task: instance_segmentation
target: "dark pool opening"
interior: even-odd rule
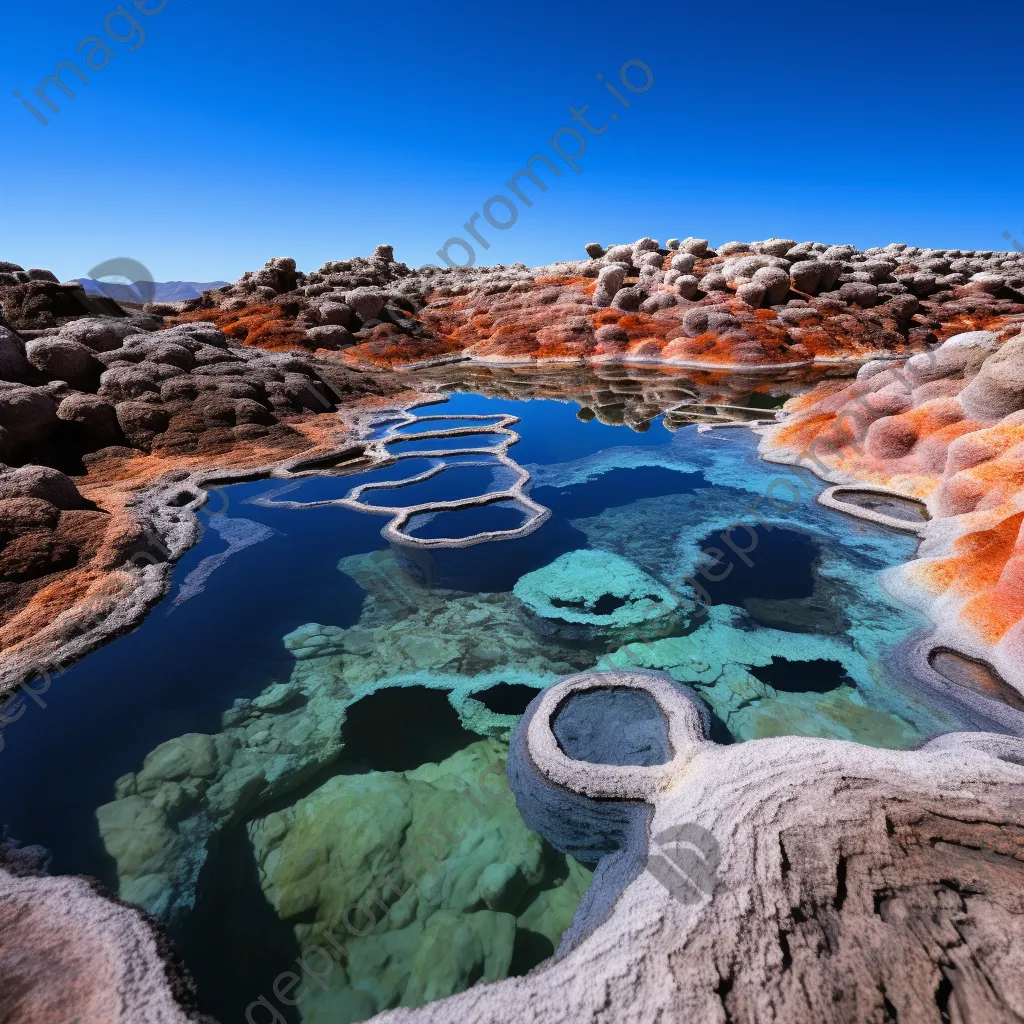
[[[563,752],[572,759],[594,763],[623,766],[649,766],[666,763],[671,757],[667,723],[655,700],[645,691],[619,687],[610,687],[577,692],[569,697],[558,710],[552,723],[552,729]]]
[[[774,395],[769,393],[759,392],[752,392],[748,397],[745,404],[751,409],[768,410],[780,409],[792,396],[789,394]],[[738,400],[735,404],[742,404]]]
[[[426,480],[396,488],[369,489],[361,493],[359,500],[363,503],[390,508],[407,507],[430,502],[459,500],[507,490],[515,481],[515,473],[502,463],[496,461],[480,466],[458,464],[447,466],[438,473]]]
[[[476,449],[495,448],[508,439],[506,434],[495,432],[480,432],[444,437],[415,438],[398,440],[388,444],[388,449],[396,454],[402,454],[412,451],[444,451],[471,448]]]
[[[348,708],[342,731],[343,750],[339,764],[341,770],[402,772],[412,770],[423,764],[443,761],[479,738],[476,734],[464,729],[445,692],[420,686],[383,689],[360,699]]]
[[[694,579],[706,592],[712,605],[728,604],[743,608],[747,598],[772,599],[810,598],[814,590],[814,566],[819,553],[817,543],[807,534],[778,526],[744,524],[724,537],[721,532],[709,535],[699,544],[706,553],[703,571],[695,572]],[[730,539],[739,553],[729,546]]]
[[[818,659],[807,661],[795,661],[773,655],[771,665],[750,668],[750,672],[762,682],[779,691],[794,693],[827,693],[844,686],[856,687],[840,661],[828,659]]]
[[[462,539],[483,533],[495,531],[511,531],[519,528],[527,521],[528,515],[526,510],[514,502],[506,501],[496,501],[488,504],[459,509],[417,514],[410,518],[403,531],[409,536],[419,539],[437,539],[441,538]]]
[[[534,687],[524,684],[500,682],[492,687],[472,694],[473,698],[481,702],[491,711],[497,714],[514,715],[523,715],[531,701],[537,696],[540,691]]]
[[[627,603],[625,599],[611,594],[603,594],[590,607],[583,599],[573,600],[567,600],[556,597],[550,598],[550,603],[556,608],[567,608],[582,612],[600,615],[609,615]]]

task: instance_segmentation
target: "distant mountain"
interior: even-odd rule
[[[225,281],[201,282],[174,281],[170,282],[139,282],[134,285],[130,285],[85,279],[77,279],[89,294],[104,295],[118,302],[140,303],[149,301],[156,302],[175,302],[197,298],[205,291],[222,287],[230,283]]]

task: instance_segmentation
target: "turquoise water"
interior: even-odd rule
[[[226,486],[200,542],[175,568],[171,592],[138,629],[58,676],[43,701],[6,728],[0,762],[0,818],[18,840],[51,849],[53,873],[87,873],[166,920],[198,982],[205,1009],[228,1022],[264,998],[288,1021],[357,1021],[392,1005],[412,1005],[532,967],[555,949],[590,878],[589,868],[555,852],[523,824],[502,778],[507,739],[531,693],[576,670],[622,666],[659,670],[696,687],[712,714],[714,739],[730,743],[787,733],[828,736],[906,748],[935,733],[972,726],[966,714],[898,681],[888,664],[891,650],[925,623],[884,593],[882,574],[912,556],[916,540],[825,510],[813,500],[823,485],[806,473],[761,462],[747,430],[667,430],[659,416],[642,432],[578,417],[574,403],[455,394],[448,403],[418,410],[455,427],[459,415],[510,413],[521,418],[509,456],[531,473],[530,496],[552,515],[527,537],[460,548],[389,546],[379,536],[385,518],[335,505],[295,508],[280,504],[338,501],[358,484],[404,480],[441,464],[419,456],[358,474]],[[363,494],[390,507],[488,494],[508,487],[509,469],[480,455],[403,489]],[[520,505],[506,501],[414,517],[408,535],[431,540],[515,528],[526,518]],[[311,944],[330,951],[330,964],[297,1007],[274,1000],[274,982]],[[469,447],[458,437],[395,444],[402,451]],[[483,431],[473,445],[492,448],[505,436]],[[415,436],[427,422],[399,428]]]

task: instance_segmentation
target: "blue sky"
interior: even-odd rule
[[[4,13],[6,102],[0,105],[2,212],[0,258],[52,269],[65,280],[113,257],[129,256],[150,267],[156,280],[235,278],[274,255],[292,255],[305,270],[388,243],[409,264],[439,262],[436,252],[492,194],[511,194],[505,183],[532,153],[552,155],[548,142],[584,103],[601,136],[588,136],[578,175],[559,161],[563,174],[535,199],[504,232],[476,223],[492,248],[477,249],[478,263],[541,263],[581,256],[583,243],[695,235],[719,241],[777,236],[871,245],[898,240],[939,247],[1008,249],[1004,229],[1024,243],[1021,43],[1024,5],[999,1],[772,5],[761,2],[637,4],[406,2],[351,4],[315,0],[293,5],[263,0],[169,0],[157,14],[143,15],[125,1],[147,38],[120,17],[110,22],[117,43],[103,29],[115,0],[51,0],[45,5],[7,4]],[[61,112],[52,114],[31,92],[60,60],[80,64],[89,83],[65,74],[76,98],[47,90]],[[114,55],[102,70],[88,70],[75,48],[90,35],[105,38]],[[630,59],[649,65],[655,81],[642,95],[624,91],[618,71]],[[44,128],[11,91],[18,90],[50,118]],[[595,79],[598,72],[632,103],[627,110]],[[141,7],[158,8],[162,0],[136,0]]]

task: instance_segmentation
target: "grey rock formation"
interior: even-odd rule
[[[29,341],[26,346],[26,353],[29,363],[49,380],[63,380],[75,388],[88,391],[96,388],[104,368],[92,349],[81,343],[64,338],[46,338]]]
[[[41,389],[0,381],[0,425],[9,435],[11,442],[18,446],[38,444],[48,439],[57,427],[56,405],[51,396]]]
[[[707,255],[709,250],[707,239],[702,239],[689,237],[680,242],[679,247],[680,251],[691,253],[699,259]]]
[[[14,469],[0,470],[0,500],[19,498],[34,498],[43,500],[60,509],[75,509],[88,508],[89,504],[82,496],[73,482],[69,477],[57,470],[46,466],[27,465]]]
[[[197,1014],[191,981],[182,973],[166,935],[142,912],[112,899],[98,884],[83,877],[17,877],[8,869],[0,868],[0,960],[5,964],[4,1013],[8,1020],[31,1024],[79,1020],[91,1024],[200,1024],[204,1019]]]
[[[132,319],[122,320],[105,317],[85,317],[67,324],[60,329],[59,337],[70,341],[77,342],[97,352],[106,352],[120,347],[126,338],[141,332],[138,323]]]
[[[765,290],[766,301],[768,305],[775,305],[784,302],[790,289],[790,278],[787,271],[777,266],[770,266],[757,269],[752,276],[753,283],[763,286]]]
[[[87,436],[109,444],[117,443],[122,437],[114,406],[95,395],[79,393],[73,393],[63,399],[57,409],[57,418],[65,422],[77,424]]]
[[[417,1010],[393,1010],[379,1017],[382,1024],[435,1024],[463,1019],[485,1024],[672,1020],[859,1024],[868,1020],[1011,1022],[1024,1002],[1018,950],[1024,935],[1024,804],[1024,741],[994,734],[958,733],[932,740],[919,750],[897,752],[830,740],[779,737],[722,747],[706,741],[700,714],[669,680],[635,673],[597,673],[560,682],[536,701],[509,758],[509,776],[522,812],[550,834],[585,837],[591,829],[612,837],[620,854],[604,855],[559,956],[526,976],[474,989]],[[583,688],[640,687],[653,696],[667,717],[674,757],[665,765],[620,767],[574,759],[560,748],[551,724],[562,702]],[[612,817],[625,801],[637,809],[629,821]]]

